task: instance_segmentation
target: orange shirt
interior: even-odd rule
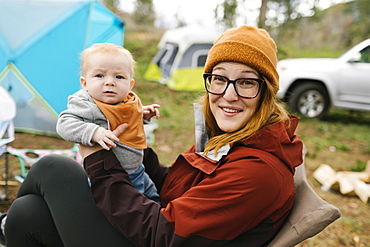
[[[94,100],[97,105],[102,112],[108,120],[110,130],[114,130],[118,126],[121,124],[126,123],[128,124],[128,128],[119,138],[122,143],[128,146],[135,147],[133,148],[143,149],[147,147],[146,142],[146,138],[144,130],[142,108],[141,102],[139,97],[134,93],[130,92],[125,103],[115,105],[104,103],[95,99]]]

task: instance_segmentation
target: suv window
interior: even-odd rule
[[[361,57],[359,61],[359,62],[364,63],[370,63],[370,46],[369,46],[365,48],[359,53],[361,53]]]

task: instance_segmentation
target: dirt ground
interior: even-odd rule
[[[341,210],[342,214],[341,218],[329,226],[322,232],[314,237],[298,245],[301,247],[323,246],[327,247],[334,246],[352,246],[361,247],[370,246],[370,205],[364,203],[356,197],[348,197],[340,195],[336,193],[324,191],[320,190],[320,185],[312,176],[313,168],[310,165],[306,166],[308,179],[314,189],[323,199],[336,206]],[[15,148],[34,148],[57,149],[71,148],[73,146],[70,143],[57,138],[44,136],[20,133],[16,133],[16,140],[10,145]],[[0,202],[0,212],[5,212],[15,198],[20,184],[12,177],[20,172],[20,168],[18,160],[9,154],[9,178],[11,183],[8,187],[8,199]],[[5,158],[4,155],[0,158],[0,168],[2,172],[2,180],[5,180]],[[2,185],[0,188],[4,196],[6,188]],[[312,165],[313,161],[308,158],[306,162]]]

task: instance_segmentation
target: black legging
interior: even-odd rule
[[[70,158],[64,156],[54,155],[50,155],[43,158],[32,166],[25,180],[22,184],[18,192],[17,198],[10,207],[5,227],[6,243],[6,247],[41,246],[91,247],[114,246],[135,246],[129,241],[111,225],[100,210],[95,205],[87,180],[87,176],[81,165]]]

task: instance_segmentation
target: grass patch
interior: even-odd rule
[[[304,142],[308,150],[307,157],[313,161],[314,165],[313,167],[316,167],[323,163],[329,164],[341,170],[351,170],[358,171],[364,169],[366,163],[369,159],[370,141],[370,113],[357,113],[341,110],[332,110],[324,120],[311,119],[302,117],[297,132]]]
[[[355,164],[351,166],[350,167],[351,170],[355,172],[360,172],[364,170],[365,170],[367,164],[368,163],[363,161],[357,160]]]

